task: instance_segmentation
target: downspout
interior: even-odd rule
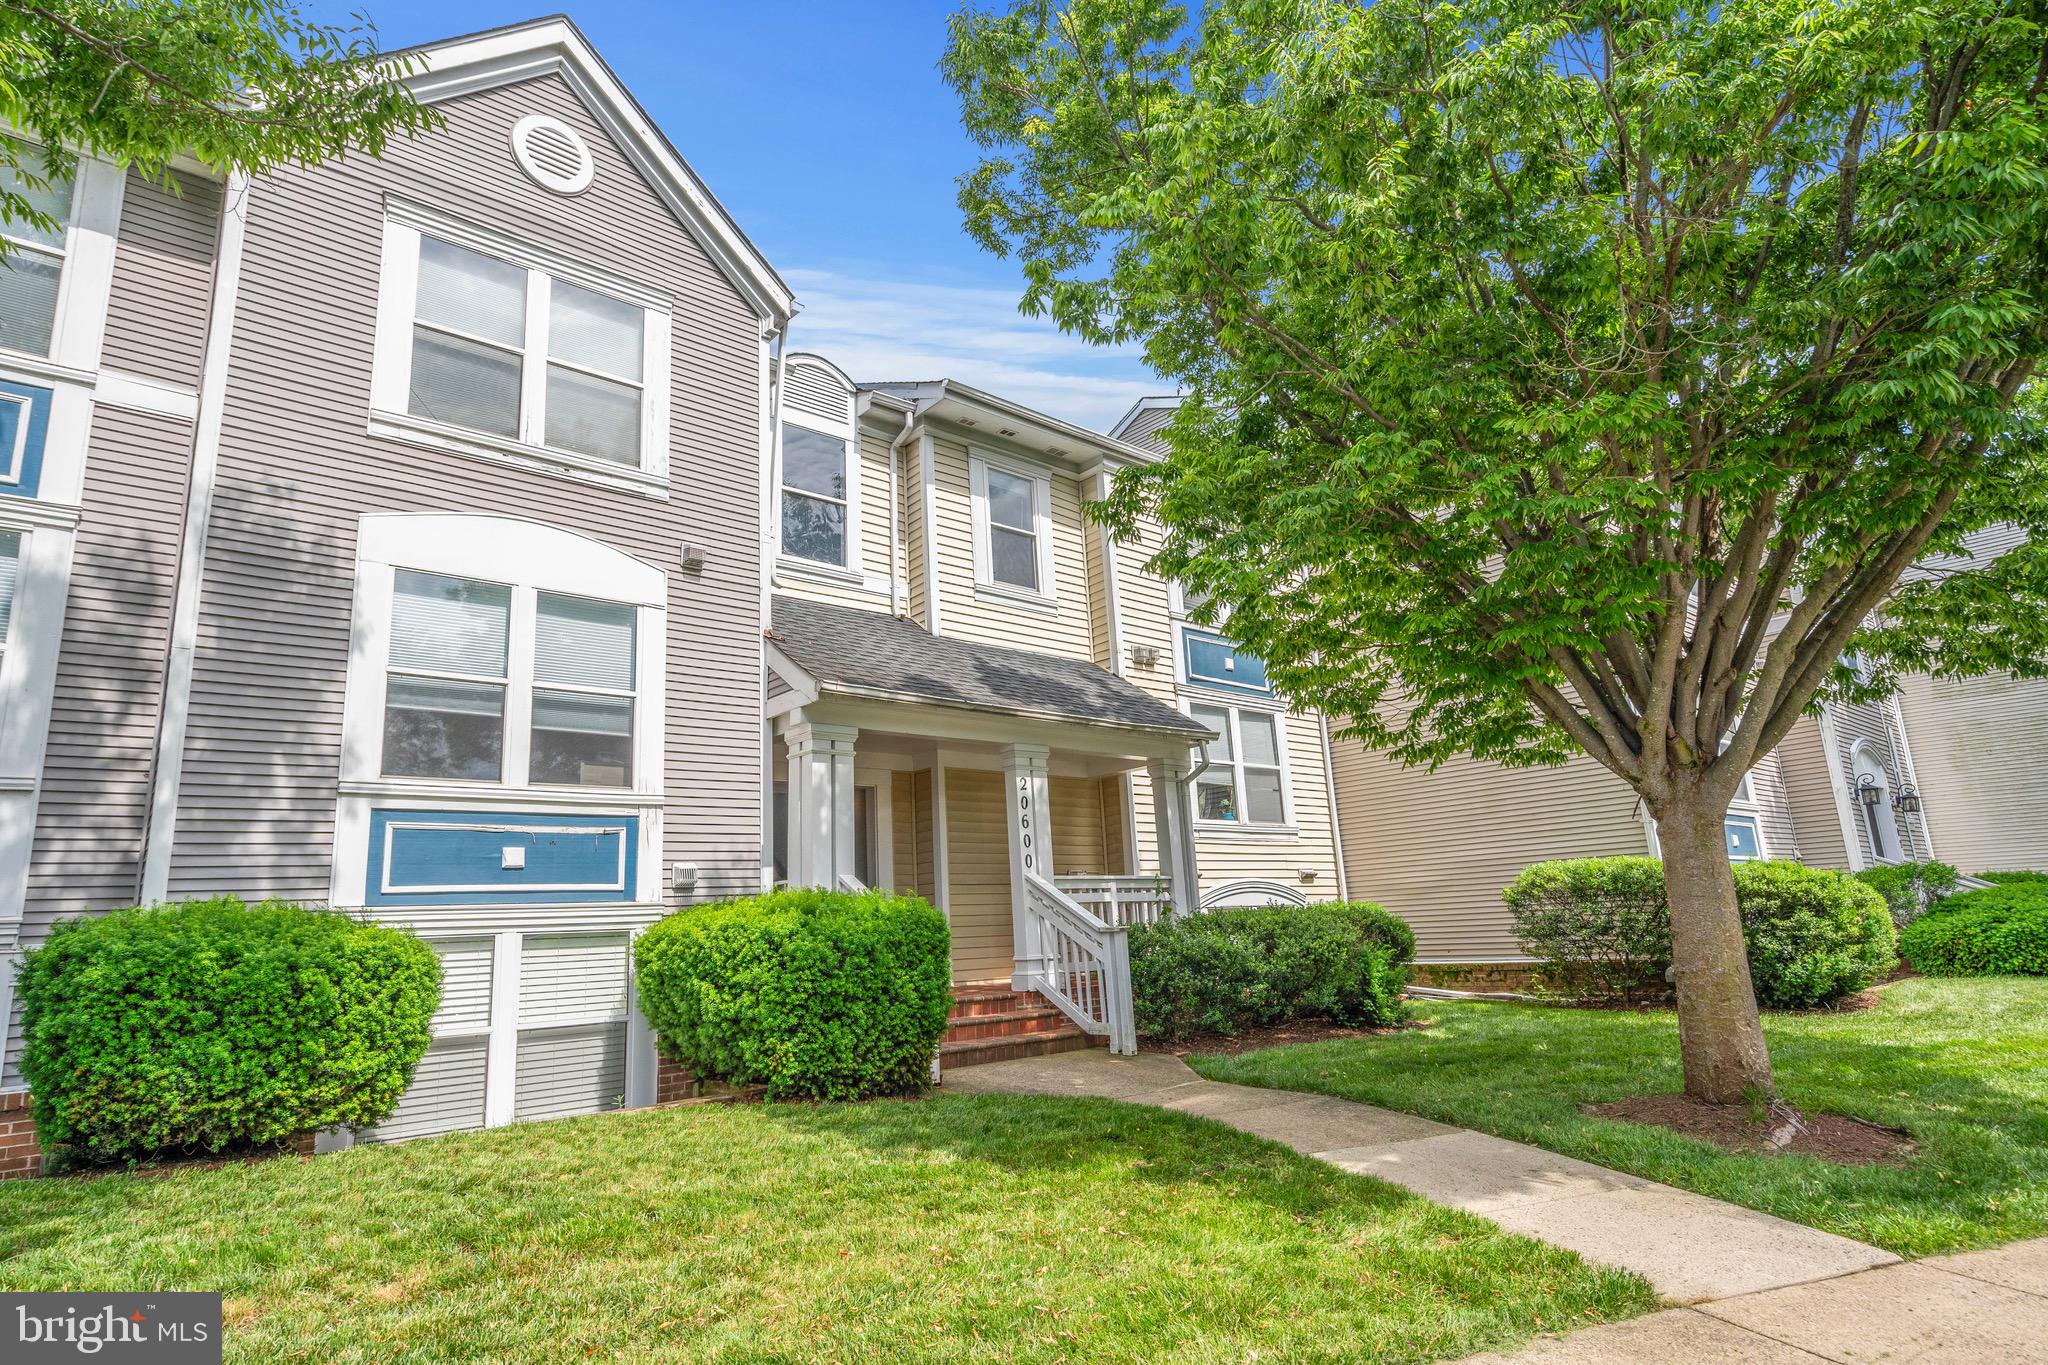
[[[901,509],[899,476],[904,444],[921,431],[915,400],[905,414],[903,430],[890,447],[889,492],[890,557],[889,562],[891,615],[900,615],[908,611],[907,594],[899,607],[899,594],[904,577],[899,571]]]
[[[772,628],[772,598],[775,557],[779,546],[778,492],[780,480],[781,438],[782,361],[792,317],[763,338],[767,354],[767,389],[764,411],[767,425],[760,523],[760,650],[758,676],[764,689],[760,744],[761,815],[760,886],[765,891],[774,885],[774,723],[765,714],[765,692],[767,637]]]
[[[1322,746],[1322,757],[1328,806],[1332,824],[1333,843],[1340,901],[1350,901],[1337,788],[1335,783],[1330,732],[1326,713],[1318,712]]]

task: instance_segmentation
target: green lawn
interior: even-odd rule
[[[153,1176],[23,1181],[0,1185],[0,1283],[11,1289],[215,1288],[226,1293],[230,1361],[348,1361],[668,1359],[1111,1360],[1432,1360],[1510,1343],[1546,1329],[1630,1316],[1656,1306],[1649,1287],[1374,1181],[1353,1177],[1210,1122],[1103,1101],[964,1096],[864,1105],[687,1108],[542,1124],[312,1159],[294,1158]]]
[[[1765,1025],[1781,1091],[1793,1104],[1908,1129],[1920,1146],[1901,1166],[1841,1166],[1802,1156],[1733,1155],[1665,1130],[1581,1115],[1578,1105],[1681,1090],[1674,1016],[1487,1004],[1422,1002],[1417,1011],[1430,1028],[1365,1040],[1330,1042],[1190,1061],[1213,1079],[1327,1092],[1509,1137],[1795,1220],[1916,1257],[2048,1233],[2048,979],[1905,980],[1882,991],[1879,1006],[1855,1013],[1767,1015]]]

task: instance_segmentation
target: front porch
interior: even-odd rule
[[[774,878],[796,885],[885,887],[928,899],[948,916],[955,989],[994,987],[1044,996],[1077,1028],[1122,1052],[1135,1051],[1126,935],[1133,925],[1197,906],[1188,784],[1190,749],[1208,733],[1187,717],[1090,663],[932,638],[907,621],[848,611],[864,629],[899,635],[906,651],[972,652],[981,680],[1000,668],[1004,684],[1041,705],[1000,707],[980,698],[860,695],[829,672],[832,656],[811,640],[782,639],[771,657],[785,687],[771,702]]]

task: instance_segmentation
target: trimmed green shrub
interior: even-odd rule
[[[2006,870],[2002,871],[1987,871],[1976,874],[1979,879],[1996,884],[2003,885],[2030,883],[2048,883],[2048,872],[2029,870]]]
[[[1950,897],[1937,909],[1908,926],[1901,938],[1902,953],[1915,969],[1927,975],[2048,975],[2048,883],[2027,879]]]
[[[876,891],[855,894],[817,889],[789,889],[682,910],[649,927],[635,943],[635,967],[641,1005],[668,1055],[705,1073],[739,1084],[763,1084],[772,1098],[853,1099],[918,1090],[928,1083],[934,1052],[945,1031],[951,1002],[950,935],[943,915],[921,899]]]
[[[1672,949],[1660,859],[1642,857],[1560,860],[1531,866],[1505,890],[1519,939],[1530,956],[1546,960],[1546,981],[1582,997],[1620,1001],[1660,991]],[[1752,861],[1735,864],[1734,879],[1758,1004],[1767,1008],[1809,1008],[1829,1005],[1884,978],[1896,961],[1897,933],[1882,895],[1846,875],[1787,862]]]
[[[439,1003],[440,967],[434,950],[407,932],[277,900],[252,906],[228,897],[64,921],[24,959],[18,980],[25,1037],[21,1068],[30,1088],[38,1138],[54,1166],[142,1159],[161,1154],[213,1153],[274,1145],[308,1130],[369,1125],[391,1113],[430,1041],[430,1019]]]
[[[1244,1028],[1287,1020],[1323,1018],[1344,1026],[1387,1025],[1404,1017],[1399,998],[1408,978],[1404,960],[1413,952],[1413,937],[1407,926],[1370,902],[1218,910],[1167,919],[1131,930],[1130,947],[1136,1022],[1141,1033],[1174,1040],[1204,1032],[1233,1034]]]
[[[1618,1001],[1662,993],[1672,950],[1661,860],[1627,856],[1547,861],[1527,867],[1504,891],[1516,937],[1527,954],[1545,963],[1541,973],[1545,986],[1578,997]]]
[[[1761,1007],[1785,1009],[1826,1007],[1883,979],[1896,966],[1898,933],[1884,898],[1872,888],[1846,875],[1786,861],[1737,862],[1733,874],[1756,997]]]
[[[1945,898],[1955,893],[1960,884],[1958,870],[1951,865],[1934,860],[1878,865],[1853,874],[1860,881],[1878,891],[1887,903],[1896,926],[1902,928],[1929,911]]]

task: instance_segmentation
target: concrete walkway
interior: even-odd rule
[[[1209,1117],[1350,1171],[1391,1181],[1436,1202],[1481,1215],[1513,1231],[1577,1252],[1589,1261],[1635,1271],[1669,1299],[1682,1304],[1704,1303],[1824,1280],[1894,1263],[1898,1257],[1865,1244],[1529,1146],[1354,1102],[1314,1095],[1204,1081],[1175,1056],[1155,1052],[1122,1058],[1091,1049],[961,1069],[944,1077],[946,1091],[1100,1096]]]
[[[1820,1365],[1825,1362],[1989,1362],[2048,1365],[2048,1237],[1989,1251],[1909,1263],[1865,1244],[1525,1145],[1350,1101],[1205,1081],[1168,1053],[1123,1058],[1092,1050],[966,1068],[945,1076],[946,1091],[1100,1096],[1208,1117],[1357,1173],[1376,1176],[1597,1262],[1638,1272],[1681,1308],[1534,1343],[1513,1355],[1476,1357],[1471,1365],[1634,1365],[1651,1361],[1706,1365]]]

